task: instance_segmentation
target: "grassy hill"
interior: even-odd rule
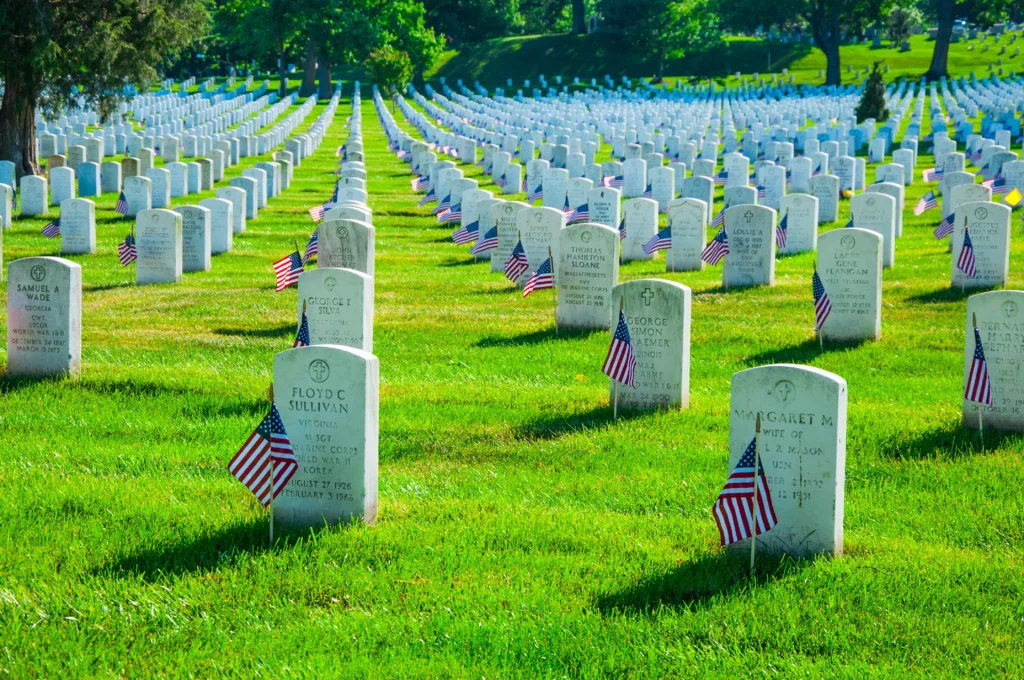
[[[552,84],[556,75],[562,75],[565,84],[571,84],[573,77],[602,79],[605,73],[618,80],[622,77],[650,77],[654,72],[653,64],[624,52],[608,35],[599,33],[583,36],[560,34],[496,39],[444,53],[427,76],[432,81],[442,76],[452,83],[460,77],[468,84],[476,80],[487,86],[504,86],[511,77],[518,88],[525,78],[531,78],[535,87],[537,74],[544,74]],[[747,38],[730,38],[707,53],[669,62],[665,71],[667,77],[691,76],[710,77],[729,83],[734,73],[780,73],[787,68],[799,82],[823,83],[817,74],[827,66],[823,53],[806,43],[794,45]],[[924,36],[912,37],[909,53],[887,48],[874,49],[869,45],[848,45],[841,49],[844,82],[856,82],[856,70],[867,70],[874,61],[885,61],[890,67],[889,78],[921,75],[928,69],[934,44]],[[973,71],[980,79],[987,74],[987,65],[1002,59],[1007,75],[1011,70],[1024,71],[1024,56],[1013,57],[1014,46],[1009,46],[1007,54],[1000,57],[997,46],[991,47],[989,52],[969,51],[965,43],[951,45],[949,68],[952,75],[964,75]],[[854,73],[846,73],[846,65],[852,66]],[[1009,36],[1004,36],[1003,43],[1009,45]]]

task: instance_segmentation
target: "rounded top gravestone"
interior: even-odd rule
[[[761,413],[760,462],[765,474],[777,522],[775,527],[757,537],[757,553],[772,555],[787,554],[797,557],[808,557],[818,554],[838,555],[843,549],[847,397],[847,385],[844,378],[817,368],[787,364],[775,364],[741,371],[732,376],[728,472],[723,469],[723,477],[733,470],[755,435],[756,414]],[[749,554],[749,539],[731,545]]]
[[[82,270],[80,264],[56,257],[28,257],[11,262],[8,267],[7,348],[7,372],[9,376],[27,376],[40,377],[76,374],[80,371],[81,355],[81,320]]]
[[[274,360],[274,396],[283,424],[298,460],[298,469],[273,503],[274,520],[286,525],[310,528],[358,520],[371,525],[376,523],[378,488],[378,439],[379,365],[375,356],[361,350],[333,345],[316,345],[288,350],[277,354]]]
[[[318,228],[318,266],[348,268],[374,276],[375,240],[375,229],[367,223],[349,219],[338,219],[321,222]]]

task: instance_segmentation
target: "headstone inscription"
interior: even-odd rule
[[[786,364],[776,364],[740,371],[732,377],[729,449],[729,471],[734,468],[754,437],[756,414],[761,413],[760,462],[768,482],[777,523],[771,530],[757,536],[757,553],[764,555],[786,554],[802,558],[820,554],[839,555],[843,549],[847,399],[847,385],[843,378],[816,368]],[[749,539],[730,545],[738,551],[750,552]]]
[[[80,264],[56,257],[28,257],[13,261],[8,266],[7,345],[7,376],[45,377],[79,373],[81,362],[81,328],[82,272]]]
[[[865,340],[878,340],[881,336],[882,272],[883,235],[857,227],[830,231],[820,236],[818,251],[818,272],[833,307],[820,332],[824,339],[846,342]]]
[[[622,310],[629,328],[636,361],[634,375],[635,389],[625,386],[611,385],[611,400],[617,399],[618,409],[637,410],[687,408],[689,401],[689,368],[691,312],[691,292],[689,288],[676,282],[654,279],[639,279],[616,285],[612,293],[612,322],[608,328],[614,334],[618,319],[618,310]]]
[[[359,349],[366,352],[372,352],[373,324],[373,278],[364,273],[349,269],[330,267],[320,267],[300,274],[298,288],[298,324],[304,308],[307,318],[311,345],[337,345]]]
[[[334,345],[315,345],[280,352],[274,358],[274,395],[282,421],[298,460],[298,470],[273,503],[274,521],[289,526],[316,527],[358,520],[371,525],[377,521],[379,366],[376,356],[360,350]]]
[[[989,373],[992,401],[992,407],[962,398],[962,422],[965,427],[976,429],[979,425],[979,409],[981,409],[982,427],[993,429],[1024,432],[1024,345],[1024,291],[1000,290],[973,295],[968,298],[966,312],[964,358],[964,386],[968,383],[975,352],[975,340],[972,323],[976,320]]]
[[[556,317],[559,327],[594,329],[610,328],[613,312],[611,301],[612,288],[618,283],[619,242],[618,231],[607,226],[591,223],[572,224],[559,231],[560,242],[556,278],[558,300]]]
[[[137,215],[135,235],[137,256],[136,265],[136,284],[141,285],[153,283],[176,283],[181,281],[183,267],[182,216],[177,212],[165,209],[153,209],[143,211]]]

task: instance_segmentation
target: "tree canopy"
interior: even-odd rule
[[[130,96],[130,85],[144,91],[158,76],[157,68],[164,56],[180,51],[205,33],[209,21],[204,0],[62,0],[58,2],[18,1],[0,3],[0,36],[4,49],[0,51],[0,76],[4,84],[3,100],[0,104],[0,158],[15,162],[19,176],[36,172],[34,116],[37,108],[55,115],[81,100],[98,110],[104,118],[116,110],[116,106]]]

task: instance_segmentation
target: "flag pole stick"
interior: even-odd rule
[[[751,532],[750,574],[753,579],[755,571],[756,542],[758,519],[758,494],[760,481],[758,471],[760,466],[759,461],[761,426],[760,412],[757,413],[755,428],[755,457],[753,473],[753,499],[751,523]]]
[[[966,272],[961,270],[961,294],[963,295],[965,292],[965,286]],[[967,233],[967,219],[966,214],[964,219],[965,233],[965,238]],[[951,238],[949,243],[952,243]],[[963,244],[962,247],[963,250]]]
[[[552,287],[554,320],[555,330],[556,334],[558,334],[557,305],[557,281],[555,281],[555,264],[553,261],[552,251],[550,245],[548,248],[550,267],[551,265],[553,285]]]
[[[823,336],[821,332],[817,327],[817,312],[815,315],[816,318],[815,323],[815,333],[819,340],[820,351],[823,352]],[[816,274],[817,268],[817,260],[815,257],[814,262],[814,271]]]
[[[614,379],[613,384],[613,420],[617,420],[618,401],[619,391],[619,381]],[[624,308],[624,293],[620,300],[620,315]],[[616,324],[619,322],[616,319]]]
[[[983,419],[982,406],[981,402],[976,402],[978,405],[978,414],[979,436],[980,443],[982,451],[984,451],[983,426]],[[972,313],[972,325],[974,329],[977,329],[976,313]]]
[[[274,463],[272,454],[270,452],[270,482],[271,488],[270,492],[271,496],[268,506],[269,510],[269,544],[272,548],[274,540],[274,518],[273,503],[275,476]],[[274,403],[274,391],[272,383],[269,390],[272,407]]]

